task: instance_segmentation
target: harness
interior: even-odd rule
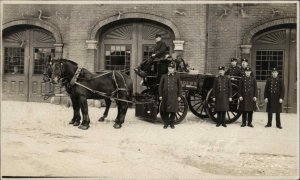
[[[92,92],[92,93],[97,94],[106,98],[109,98],[114,99],[120,101],[131,103],[133,102],[131,101],[125,100],[118,97],[119,94],[117,92],[122,91],[125,91],[128,95],[128,89],[123,75],[119,72],[114,71],[110,72],[107,72],[103,74],[101,74],[90,79],[89,80],[98,78],[104,76],[108,74],[112,74],[112,78],[114,81],[116,88],[113,92],[109,93],[106,93],[92,89],[78,82],[77,81],[78,78],[82,70],[82,68],[77,68],[77,69],[75,73],[70,82],[70,86],[72,86],[77,85],[82,87]],[[121,76],[125,87],[123,88],[120,87],[116,79],[116,73],[117,73]],[[117,93],[117,98],[113,96]]]

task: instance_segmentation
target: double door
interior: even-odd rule
[[[50,91],[53,87],[48,83],[43,82],[43,73],[45,72],[45,68],[50,59],[55,56],[55,50],[53,46],[55,41],[52,35],[48,32],[44,30],[40,29],[21,29],[13,31],[8,34],[4,34],[3,37],[3,84],[2,83],[3,100],[33,101],[38,102],[44,102],[42,94]]]

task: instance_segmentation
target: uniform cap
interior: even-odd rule
[[[244,62],[248,62],[249,61],[245,58],[242,58],[241,62],[246,61]]]
[[[155,37],[155,38],[160,37],[162,36],[160,34],[156,34]]]
[[[231,62],[236,61],[237,63],[237,59],[235,58],[231,58]]]
[[[220,66],[219,65],[218,70],[225,70],[225,67],[224,66]]]
[[[273,69],[272,67],[272,72],[278,72],[278,69],[274,67]]]
[[[246,71],[251,71],[251,68],[250,67],[246,67],[245,70]]]

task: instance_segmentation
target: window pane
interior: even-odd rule
[[[24,72],[24,48],[5,48],[4,59],[4,73],[13,74],[23,74]]]
[[[47,64],[48,64],[50,59],[55,56],[55,49],[53,48],[35,48],[34,51],[34,69],[33,74],[43,74],[46,70]]]
[[[268,50],[268,51],[265,50],[259,51],[260,50],[256,51],[256,78],[259,80],[264,80],[270,76],[271,74],[271,69],[275,67],[278,68],[279,72],[283,71],[282,70],[283,54],[284,54],[283,51]]]
[[[106,48],[105,57],[106,61],[105,64],[105,68],[108,70],[120,70],[129,69],[130,67],[130,50],[131,52],[130,46],[126,45],[106,45],[105,50]]]

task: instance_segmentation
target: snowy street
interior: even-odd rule
[[[103,114],[104,108],[89,107],[91,123],[89,129],[85,131],[68,124],[73,115],[73,110],[64,106],[44,103],[34,103],[2,101],[1,108],[1,118],[2,176],[89,176],[113,179],[124,178],[163,178],[167,179],[182,178],[209,178],[237,176],[241,177],[256,176],[259,180],[259,176],[289,176],[295,178],[298,174],[298,160],[299,134],[297,115],[281,113],[283,130],[276,129],[274,116],[272,128],[264,128],[267,121],[267,112],[255,112],[253,119],[254,128],[246,127],[240,128],[241,118],[233,124],[229,124],[227,128],[217,126],[209,119],[202,120],[189,112],[186,119],[174,129],[163,129],[163,124],[143,121],[135,117],[135,109],[129,109],[122,129],[113,129],[113,122],[117,113],[117,108],[112,108],[106,121],[101,123],[96,120]]]

